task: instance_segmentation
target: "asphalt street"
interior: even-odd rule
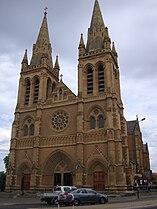
[[[2,195],[0,193],[0,209],[40,209],[40,208],[44,209],[55,208],[60,209],[58,208],[75,209],[157,209],[157,194],[155,193],[145,193],[147,194],[142,194],[139,199],[135,196],[123,196],[125,197],[119,196],[114,196],[109,197],[109,203],[102,205],[83,205],[75,207],[71,206],[59,206],[61,207],[50,205],[52,206],[50,206],[45,203],[41,202],[39,198],[34,195],[27,197],[29,196],[17,196],[19,195],[14,196]]]

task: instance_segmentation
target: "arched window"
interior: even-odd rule
[[[29,102],[30,94],[30,80],[28,79],[26,80],[26,84],[25,97],[25,104],[26,106]]]
[[[34,87],[34,103],[37,103],[38,102],[39,92],[39,79],[37,78],[35,78]]]
[[[91,116],[90,119],[90,129],[95,129],[96,127],[96,122],[95,117]]]
[[[28,136],[28,126],[26,125],[24,125],[24,130],[23,128],[24,134],[23,132],[24,136]]]
[[[46,98],[49,98],[51,93],[52,88],[51,90],[52,87],[52,83],[50,77],[47,82],[47,89],[46,94]]]
[[[98,119],[98,122],[99,128],[104,128],[104,118],[101,114]]]
[[[104,69],[102,65],[99,65],[98,70],[98,91],[100,92],[104,92]]]
[[[30,136],[34,135],[34,124],[31,124],[29,128],[29,134]]]
[[[87,94],[89,94],[93,93],[93,72],[92,67],[88,67],[87,72]]]
[[[56,83],[54,82],[53,81],[52,87],[52,91],[54,91],[56,87]]]
[[[23,136],[27,137],[25,136],[29,137],[27,136],[33,136],[35,133],[35,129],[34,120],[33,119],[29,117],[29,118],[26,119],[23,126]]]

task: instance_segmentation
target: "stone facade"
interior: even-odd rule
[[[47,19],[47,14],[45,13],[36,44],[34,44],[32,58],[28,65],[27,50],[22,61],[21,74],[19,82],[19,89],[14,121],[12,127],[9,166],[7,174],[7,180],[6,189],[9,190],[23,189],[28,190],[42,190],[46,188],[51,188],[57,184],[66,185],[87,186],[99,190],[126,190],[129,186],[133,185],[133,170],[129,162],[129,153],[126,121],[123,114],[123,107],[120,90],[120,75],[118,63],[118,56],[113,42],[112,45],[108,30],[103,21],[98,1],[95,0],[91,24],[88,30],[88,39],[85,47],[83,37],[81,33],[80,43],[78,49],[78,95],[76,96],[65,84],[59,77],[60,68],[57,56],[54,66],[52,59],[52,50],[48,32]]]

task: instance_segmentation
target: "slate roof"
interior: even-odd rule
[[[135,127],[135,125],[137,121],[135,120],[131,121],[127,121],[127,132],[133,132]]]

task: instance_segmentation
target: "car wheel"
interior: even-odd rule
[[[106,199],[103,197],[101,197],[99,201],[100,204],[105,204],[106,203]]]
[[[52,205],[52,201],[51,200],[47,200],[47,204],[50,205]]]
[[[58,198],[55,198],[53,201],[54,206],[55,205],[58,205],[59,201],[58,202]]]
[[[79,206],[80,204],[80,203],[79,199],[74,199],[74,206]]]
[[[65,206],[69,206],[70,204],[69,203],[65,203]]]

